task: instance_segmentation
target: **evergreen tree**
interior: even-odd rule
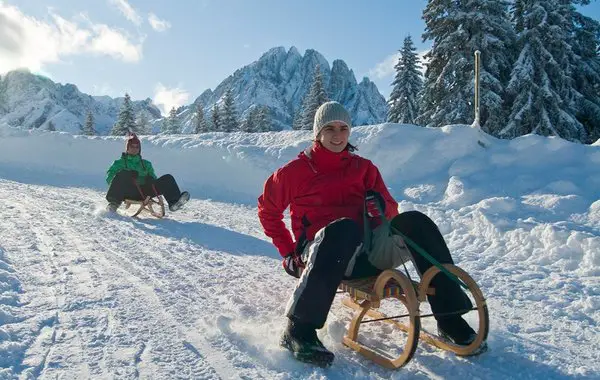
[[[120,136],[124,136],[130,131],[137,132],[133,107],[129,94],[126,93],[123,103],[121,107],[117,121],[113,127],[111,131],[112,135]]]
[[[308,120],[307,115],[307,109],[310,102],[310,89],[304,96],[300,105],[297,116],[298,120],[295,121],[297,130],[307,130],[312,129],[313,121]]]
[[[294,130],[301,130],[303,126],[303,110],[301,106],[295,111],[293,119],[292,128]]]
[[[576,106],[574,111],[578,120],[582,123],[588,136],[587,143],[593,143],[600,138],[600,55],[598,49],[600,45],[600,22],[585,16],[574,10],[573,13],[573,21],[574,27],[572,47],[573,45],[573,52],[579,57],[573,72],[575,87],[582,96],[576,101]],[[586,2],[579,2],[586,6]]]
[[[203,107],[202,103],[199,102],[196,106],[196,111],[194,115],[194,132],[197,134],[201,133],[208,132],[209,128],[206,120],[204,114]]]
[[[51,120],[48,124],[47,129],[49,131],[56,131],[56,129],[54,124]]]
[[[91,136],[96,134],[95,128],[95,124],[93,115],[90,110],[89,112],[88,110],[86,117],[86,119],[84,125],[82,129],[82,133],[85,135]]]
[[[223,102],[223,108],[221,116],[222,127],[223,131],[228,132],[232,132],[235,130],[239,129],[237,112],[235,108],[235,103],[233,93],[231,89],[228,89],[225,94]]]
[[[404,41],[403,49],[401,51],[401,55],[395,67],[396,71],[396,75],[392,85],[394,86],[389,100],[389,106],[388,121],[395,123],[415,124],[416,118],[418,116],[419,98],[418,98],[423,86],[422,76],[420,71],[421,67],[419,58],[410,36],[407,36]]]
[[[329,100],[323,85],[322,76],[319,65],[316,65],[315,71],[311,87],[303,102],[303,129],[312,130],[313,126],[314,116],[318,107]]]
[[[140,111],[137,116],[136,121],[136,129],[137,133],[142,134],[152,134],[152,127],[148,119],[148,118],[144,112]]]
[[[521,33],[524,29],[525,22],[523,8],[524,10],[524,2],[529,0],[515,0],[512,9],[512,19],[515,29],[516,33]]]
[[[450,124],[472,124],[474,112],[474,52],[480,49],[482,58],[480,70],[481,109],[480,122],[482,129],[492,132],[504,127],[503,106],[504,86],[509,77],[514,49],[514,32],[508,14],[508,1],[504,0],[489,1],[483,0],[429,0],[423,14],[426,25],[426,30],[422,37],[433,41],[433,46],[426,56],[429,62],[425,76],[423,95],[420,105],[420,113],[416,123],[426,126],[442,126]]]
[[[577,90],[573,87],[572,73],[576,59],[569,44],[572,27],[567,4],[562,0],[521,0],[518,4],[520,8],[520,15],[514,15],[516,25],[522,25],[522,29],[518,35],[519,56],[513,68],[510,81],[507,87],[508,102],[510,106],[508,124],[498,132],[501,137],[514,137],[530,133],[559,136],[566,139],[582,141],[586,139],[586,130],[573,114],[574,104],[579,95]]]
[[[180,121],[178,115],[177,110],[173,107],[170,112],[169,115],[167,122],[168,129],[168,133],[173,134],[177,134],[181,133],[181,128]]]
[[[268,132],[272,130],[272,120],[270,114],[270,110],[268,106],[265,105],[258,107],[258,111],[256,117],[256,131],[261,132]]]
[[[243,131],[249,133],[258,132],[257,127],[257,121],[260,110],[260,106],[252,106],[247,115],[244,121],[242,128]]]
[[[213,107],[211,116],[212,122],[212,130],[215,131],[220,131],[222,130],[221,125],[221,119],[220,114],[221,112],[218,104],[216,102]]]

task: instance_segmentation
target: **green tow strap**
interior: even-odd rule
[[[397,229],[386,219],[380,204],[376,201],[382,223],[386,226],[387,230],[401,237],[407,244],[428,261],[446,275],[453,281],[463,288],[467,290],[469,289],[467,285],[454,274],[449,271],[433,257],[411,239]],[[371,248],[371,230],[368,223],[367,211],[365,206],[364,216],[365,244],[368,248],[368,253]]]

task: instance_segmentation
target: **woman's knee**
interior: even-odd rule
[[[413,227],[420,226],[420,227],[429,225],[429,226],[437,228],[437,226],[433,220],[429,218],[426,214],[416,210],[412,210],[405,212],[401,213],[392,219],[391,224],[396,227],[405,226]]]
[[[359,225],[349,218],[341,218],[332,222],[317,232],[315,238],[311,244],[316,244],[326,250],[334,252],[338,255],[344,256],[353,254],[358,246],[362,243],[362,234]]]
[[[359,225],[356,222],[349,218],[340,218],[328,224],[324,229],[326,233],[330,233],[336,235],[352,236],[356,236],[361,233]]]

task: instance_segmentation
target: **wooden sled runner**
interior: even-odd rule
[[[130,206],[135,205],[140,206],[132,216],[132,217],[136,217],[144,210],[148,212],[153,216],[159,219],[165,217],[165,209],[164,202],[162,196],[158,196],[153,198],[147,195],[143,201],[126,199],[124,201],[125,205],[125,209],[129,209]],[[159,209],[158,211],[154,211],[153,205],[158,205]]]
[[[379,365],[391,369],[397,369],[408,363],[415,353],[419,339],[439,348],[453,352],[458,355],[465,356],[476,354],[481,345],[487,338],[489,327],[489,320],[488,311],[485,299],[481,291],[473,279],[463,269],[451,264],[443,264],[444,268],[464,282],[472,296],[475,306],[472,310],[477,311],[478,319],[477,338],[467,346],[461,346],[446,341],[434,335],[421,331],[421,318],[433,315],[420,315],[419,304],[426,301],[426,295],[435,295],[435,289],[430,286],[432,279],[441,272],[439,268],[433,266],[424,273],[420,282],[411,281],[405,274],[396,270],[386,270],[376,277],[343,281],[339,288],[350,296],[343,299],[342,303],[346,306],[356,310],[347,334],[343,339],[343,344],[353,349]],[[395,358],[378,350],[369,347],[358,341],[358,334],[361,324],[377,321],[386,322],[403,331],[406,337],[401,354]],[[408,311],[406,315],[388,317],[375,309],[379,308],[382,300],[388,298],[392,298],[401,302]],[[408,324],[394,320],[401,317],[408,318]],[[371,320],[362,320],[366,316],[370,316]]]

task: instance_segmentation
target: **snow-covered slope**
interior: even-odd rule
[[[475,131],[463,125],[434,129],[387,124],[353,129],[351,138],[363,155],[378,164],[392,193],[400,200],[400,210],[418,209],[430,215],[439,225],[459,265],[474,276],[487,298],[491,316],[490,352],[474,358],[460,358],[421,343],[412,362],[395,373],[376,366],[339,343],[350,316],[336,301],[320,337],[337,355],[333,367],[323,370],[295,362],[277,343],[284,324],[283,310],[295,280],[282,271],[277,253],[263,233],[256,217],[255,201],[265,177],[308,145],[310,132],[207,134],[196,136],[155,136],[142,139],[143,156],[153,162],[159,174],[170,172],[195,197],[185,208],[163,220],[104,215],[104,171],[123,148],[122,139],[94,138],[0,127],[0,347],[0,378],[56,377],[77,378],[367,378],[371,379],[438,378],[526,379],[595,378],[600,371],[597,354],[600,349],[600,146],[587,146],[539,136],[524,136],[511,141],[492,139],[487,150],[478,145]],[[393,336],[386,327],[363,338],[375,341]]]

